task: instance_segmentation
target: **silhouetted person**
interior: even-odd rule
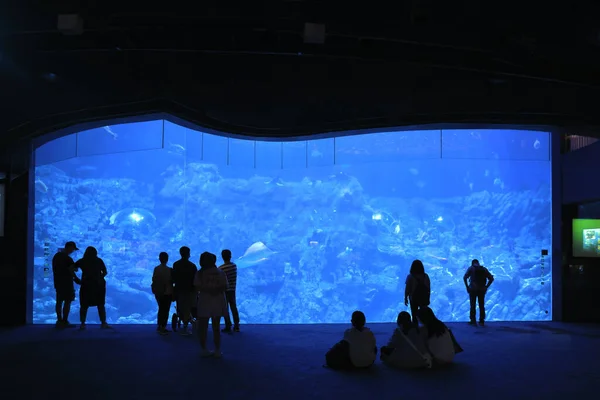
[[[201,268],[196,274],[194,282],[195,286],[198,291],[197,314],[197,321],[198,333],[203,357],[207,357],[214,356],[218,358],[222,356],[221,349],[220,320],[227,312],[227,305],[225,297],[225,292],[227,288],[227,279],[225,275],[216,265],[217,257],[213,254],[205,251],[201,256],[199,262]],[[215,352],[207,350],[207,336],[209,319],[212,323],[213,338],[215,347]]]
[[[424,326],[421,332],[425,340],[425,343],[433,359],[434,365],[438,365],[447,364],[452,362],[456,353],[457,344],[451,332],[443,322],[438,319],[429,307],[424,307],[419,311],[419,316]]]
[[[407,276],[405,284],[405,304],[406,306],[410,305],[411,312],[414,324],[418,329],[418,319],[419,311],[423,308],[429,306],[431,289],[429,276],[425,272],[423,264],[420,260],[414,260],[411,265],[410,274]]]
[[[177,313],[183,324],[183,330],[180,332],[185,335],[191,334],[187,329],[191,319],[191,311],[196,302],[197,292],[194,286],[194,280],[197,269],[196,265],[190,261],[190,248],[185,246],[180,248],[181,259],[174,263],[172,272],[174,287],[175,298],[177,302]]]
[[[225,273],[228,283],[228,287],[226,293],[226,298],[228,306],[227,312],[225,315],[225,327],[222,331],[228,333],[232,331],[232,322],[229,313],[229,308],[231,309],[231,313],[233,316],[233,331],[239,332],[239,313],[237,308],[236,297],[237,269],[237,265],[231,262],[232,255],[230,250],[224,249],[221,254],[224,264],[218,268]]]
[[[155,296],[158,306],[157,325],[157,332],[162,335],[168,334],[167,326],[173,295],[172,269],[167,266],[168,258],[169,258],[167,252],[161,252],[159,255],[160,264],[156,267],[154,269],[152,280],[152,292]]]
[[[375,362],[377,352],[376,339],[371,330],[365,326],[366,322],[366,318],[363,312],[359,311],[354,311],[351,319],[352,327],[346,330],[342,340],[332,347],[326,354],[326,366],[338,370],[343,370],[369,368]]]
[[[480,313],[479,323],[483,326],[485,322],[485,297],[487,290],[494,280],[494,278],[487,268],[481,266],[478,260],[474,259],[465,274],[463,279],[470,299],[470,320],[469,324],[473,325],[477,325],[476,320],[476,300],[478,304]]]
[[[57,318],[56,327],[64,327],[73,326],[68,320],[71,306],[71,302],[75,300],[75,293],[74,282],[78,282],[79,278],[75,275],[74,268],[75,270],[74,262],[70,255],[75,251],[79,250],[74,242],[70,241],[65,244],[64,248],[55,254],[52,260],[52,266],[54,285],[56,292],[56,306],[55,306]]]
[[[424,338],[415,327],[408,312],[402,310],[397,317],[397,327],[394,332],[387,345],[381,348],[381,360],[387,365],[391,367],[405,369],[432,368],[432,358],[425,344]]]
[[[86,326],[86,320],[89,307],[97,307],[102,329],[109,328],[106,319],[105,299],[106,297],[106,283],[105,278],[107,271],[105,264],[102,259],[98,257],[97,249],[91,246],[86,248],[82,259],[78,260],[75,265],[75,270],[81,269],[82,273],[80,282],[81,286],[79,295],[80,301],[80,320],[81,324],[80,329],[84,330]]]

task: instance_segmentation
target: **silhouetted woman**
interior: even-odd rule
[[[89,307],[97,306],[102,328],[109,328],[106,319],[105,301],[106,293],[106,282],[104,278],[107,274],[107,269],[102,259],[98,257],[97,249],[91,246],[86,248],[83,258],[75,262],[76,270],[81,269],[82,273],[81,280],[80,297],[80,320],[81,324],[80,329],[85,329],[86,325],[86,318]]]
[[[218,357],[222,355],[220,347],[221,342],[220,331],[220,319],[228,312],[225,294],[228,285],[225,273],[216,266],[217,257],[214,254],[207,252],[201,254],[199,262],[201,268],[196,274],[194,281],[194,285],[198,291],[197,306],[197,321],[198,333],[203,357],[213,356]],[[211,320],[215,350],[214,352],[209,351],[206,346],[209,320]]]
[[[436,317],[432,310],[428,307],[424,307],[420,312],[420,318],[424,325],[424,329],[421,331],[427,347],[433,358],[434,365],[439,365],[448,364],[452,362],[457,351],[457,347],[461,352],[460,346],[456,342],[451,332],[445,324]]]
[[[430,302],[430,294],[431,290],[430,285],[430,278],[425,272],[423,264],[420,260],[414,260],[411,265],[410,274],[407,276],[405,284],[405,305],[408,306],[410,301],[411,314],[415,325],[418,329],[418,321],[419,311],[423,308],[429,306]]]

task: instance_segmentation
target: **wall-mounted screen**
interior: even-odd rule
[[[574,219],[572,226],[572,253],[573,257],[600,257],[600,219]]]

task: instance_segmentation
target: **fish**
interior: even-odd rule
[[[431,257],[435,259],[440,261],[442,263],[447,263],[448,261],[448,259],[444,257],[441,257],[430,254],[426,254],[426,256]]]
[[[168,147],[168,152],[174,154],[178,155],[182,155],[186,153],[186,148],[180,144],[174,143],[169,142]]]
[[[264,243],[259,241],[254,243],[250,246],[248,248],[243,255],[236,260],[236,262],[238,269],[242,269],[254,266],[267,260],[271,256],[276,253],[269,249]]]
[[[264,182],[265,184],[269,185],[284,186],[284,183],[280,177],[276,177],[268,181]]]
[[[117,140],[118,136],[118,134],[113,131],[112,130],[110,126],[104,126],[103,128],[106,132],[112,136],[114,140]]]
[[[39,180],[39,179],[35,181],[35,190],[40,191],[38,192],[46,193],[48,192],[48,188],[46,184],[41,180]]]

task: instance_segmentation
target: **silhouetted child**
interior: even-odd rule
[[[367,368],[371,366],[375,361],[377,352],[376,339],[371,330],[365,326],[366,322],[366,316],[360,311],[355,311],[352,315],[352,328],[346,330],[343,339],[331,348],[326,355],[326,366],[338,370],[345,370]]]
[[[380,358],[387,366],[406,369],[431,368],[432,364],[432,358],[425,345],[423,338],[411,319],[411,315],[408,312],[404,311],[397,316],[397,327],[387,345],[382,347]]]

